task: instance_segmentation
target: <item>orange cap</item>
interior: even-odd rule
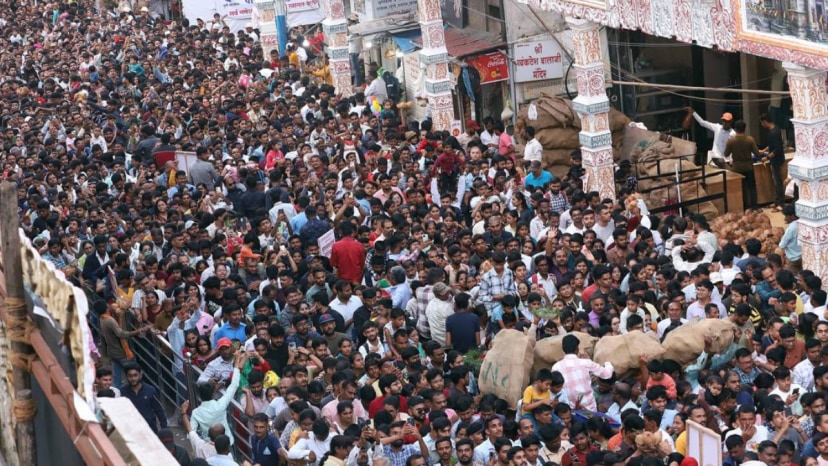
[[[729,112],[723,113],[721,120],[729,121],[733,121],[733,115]]]

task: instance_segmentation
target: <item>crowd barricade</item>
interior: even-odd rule
[[[195,409],[200,403],[196,385],[202,370],[193,364],[191,358],[173,350],[172,346],[165,336],[149,332],[130,340],[130,345],[135,355],[135,361],[142,368],[144,381],[157,388],[161,403],[165,410],[169,424],[175,425],[178,421],[181,404],[186,400],[190,400],[190,410]],[[252,425],[246,417],[240,403],[234,398],[228,406],[227,411],[228,424],[234,437],[234,445],[236,457],[239,461],[253,461],[250,444]],[[97,343],[99,339],[99,323],[97,318],[89,318],[89,324]],[[86,287],[85,292],[89,298],[90,305],[102,298]],[[124,322],[124,330],[136,330],[135,321]],[[225,390],[221,389],[217,395],[225,394]]]

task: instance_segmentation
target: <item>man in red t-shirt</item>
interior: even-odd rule
[[[400,412],[407,412],[407,398],[401,395],[403,386],[395,374],[385,374],[379,377],[378,384],[383,395],[372,400],[368,408],[370,418],[373,419],[377,412],[383,409],[384,405],[384,400],[389,396],[395,396],[399,398],[400,407],[399,408]]]
[[[345,221],[340,224],[339,227],[342,238],[333,244],[331,254],[330,261],[335,270],[338,277],[351,283],[361,283],[363,276],[366,257],[365,247],[354,238],[356,230],[351,222]],[[351,205],[356,204],[351,196],[347,196],[345,202]]]

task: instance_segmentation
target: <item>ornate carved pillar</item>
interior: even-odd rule
[[[278,49],[278,38],[275,21],[275,4],[274,0],[256,0],[254,5],[257,15],[257,21],[260,34],[260,42],[262,46],[264,59],[269,60],[271,51]]]
[[[454,118],[454,111],[448,65],[448,54],[445,44],[444,28],[440,6],[440,0],[418,0],[418,9],[420,13],[419,21],[421,29],[423,48],[420,53],[420,61],[426,68],[425,90],[434,130],[450,130],[451,122]]]
[[[799,219],[799,240],[802,250],[803,267],[811,270],[825,281],[828,277],[828,108],[828,95],[825,90],[826,72],[807,68],[790,63],[783,63],[788,73],[789,86],[792,99],[794,117],[793,121],[796,143],[796,154],[788,168],[789,175],[799,180],[799,199],[796,204],[796,212]]]
[[[348,33],[345,14],[345,8],[343,0],[328,0],[322,2],[326,17],[322,24],[326,44],[330,70],[337,93],[347,97],[353,94],[351,71],[348,49]]]
[[[583,164],[587,178],[585,191],[599,191],[601,198],[615,199],[614,166],[613,162],[612,139],[609,124],[609,100],[606,94],[603,55],[602,51],[607,45],[601,42],[600,25],[587,20],[567,17],[566,20],[573,34],[574,54],[574,68],[576,73],[578,95],[573,102],[573,106],[580,118],[581,124],[580,141]]]

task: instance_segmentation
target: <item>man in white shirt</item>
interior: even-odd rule
[[[778,396],[789,410],[795,416],[801,416],[803,413],[803,409],[799,400],[800,395],[806,391],[802,387],[792,381],[792,371],[783,365],[773,370],[772,374],[776,383],[776,388],[769,393],[770,396]]]
[[[491,455],[495,450],[495,440],[503,436],[503,424],[499,417],[494,415],[484,419],[484,433],[486,436],[486,440],[482,443],[474,448],[474,459],[476,463],[483,464],[488,464],[491,459]]]
[[[381,104],[388,98],[386,84],[382,78],[378,76],[376,71],[370,71],[368,77],[371,82],[366,89],[364,94],[368,102],[373,97],[377,98]]]
[[[613,388],[613,392],[612,397],[614,402],[607,410],[607,415],[609,416],[619,423],[621,422],[621,413],[629,409],[633,409],[637,410],[640,408],[630,399],[632,398],[631,387],[627,384],[623,382],[618,382]]]
[[[583,208],[579,206],[573,206],[562,214],[561,215],[560,226],[563,226],[564,222],[564,214],[572,221],[565,228],[565,232],[571,234],[580,233],[578,234],[583,234],[587,229],[583,222]]]
[[[826,292],[822,290],[815,290],[812,294],[808,302],[805,306],[805,312],[809,312],[815,314],[819,320],[824,322],[828,321],[826,317]]]
[[[436,283],[433,288],[435,299],[431,300],[426,309],[426,315],[431,331],[431,337],[443,347],[446,345],[446,319],[454,313],[454,304],[451,295],[451,289],[444,283]]]
[[[745,448],[750,451],[757,451],[759,443],[769,439],[769,430],[763,425],[756,425],[756,417],[755,408],[751,405],[743,405],[739,407],[738,412],[736,425],[739,427],[728,432],[725,437],[725,441],[729,436],[738,435],[746,439],[745,444]]]
[[[498,136],[495,135],[494,130],[494,122],[492,117],[487,117],[483,119],[484,129],[480,134],[480,140],[486,147],[489,152],[493,153],[497,151],[499,140]]]
[[[288,459],[293,460],[301,460],[308,465],[318,466],[323,456],[330,451],[330,442],[333,437],[325,419],[317,419],[314,423],[312,429],[307,438],[301,438],[292,446],[288,452]]]
[[[254,42],[258,42],[259,39],[258,36],[255,32],[252,23],[246,23],[245,28],[245,34],[252,39],[253,39]]]
[[[732,129],[733,119],[733,115],[728,112],[724,113],[721,118],[719,123],[712,123],[702,119],[692,108],[688,107],[686,109],[688,113],[692,113],[693,118],[703,127],[712,132],[714,141],[712,148],[708,153],[708,158],[707,163],[711,163],[715,159],[726,160],[724,156],[726,143],[731,137],[735,135],[735,131]]]
[[[231,445],[229,437],[226,435],[221,435],[215,439],[215,443],[217,454],[207,459],[207,463],[211,466],[237,466],[238,464],[233,458]]]
[[[722,251],[719,272],[722,278],[723,284],[727,287],[729,287],[736,276],[742,272],[734,263],[734,258],[732,252],[728,251]]]
[[[805,344],[806,350],[806,359],[797,364],[792,371],[792,380],[794,385],[801,386],[804,390],[809,392],[813,390],[814,386],[814,380],[813,369],[821,364],[821,356],[820,354],[822,345],[819,340],[813,338],[807,340]]]
[[[594,209],[596,220],[596,222],[591,229],[596,233],[596,236],[607,244],[612,237],[612,233],[615,228],[615,224],[612,218],[612,211],[608,206],[601,204]]]
[[[668,318],[659,322],[657,326],[657,332],[659,340],[663,338],[666,330],[671,327],[676,327],[686,323],[686,319],[682,318],[682,307],[680,303],[671,301],[668,305],[668,311],[667,309]]]
[[[362,306],[362,302],[360,298],[352,294],[352,286],[348,281],[340,280],[334,284],[334,290],[336,294],[336,298],[330,302],[330,307],[342,315],[345,322],[346,331],[349,335],[352,330],[353,317],[356,310]]]
[[[534,161],[542,162],[542,156],[543,148],[540,142],[535,137],[535,128],[527,125],[523,130],[525,139],[528,141],[525,146],[523,162],[525,166]]]

